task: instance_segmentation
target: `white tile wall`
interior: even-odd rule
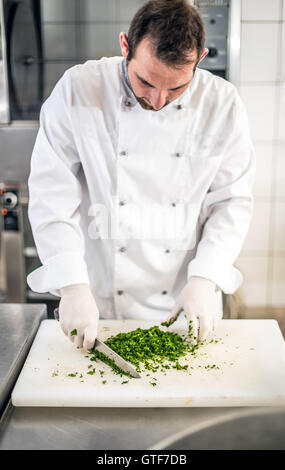
[[[44,65],[48,68],[54,67],[56,73],[67,68],[75,63],[81,63],[89,59],[98,59],[104,56],[121,55],[119,40],[119,33],[123,31],[128,32],[130,21],[137,10],[144,4],[146,0],[41,0],[44,54],[48,63]],[[50,74],[45,82],[44,94],[47,98],[55,84]]]
[[[245,85],[241,84],[240,89],[240,94],[246,106],[253,140],[272,141],[274,138],[274,118],[276,110],[275,107],[276,86],[256,85]]]
[[[285,21],[284,19],[281,25],[281,44],[280,49],[281,58],[280,73],[280,80],[284,82],[285,80]],[[285,11],[285,3],[284,1],[284,6],[283,11]],[[285,13],[283,13],[284,14],[285,16]]]
[[[281,0],[242,0],[242,20],[247,21],[275,21],[280,19]]]
[[[83,21],[94,21],[92,22],[100,21],[109,23],[115,21],[117,17],[117,6],[119,2],[116,0],[80,0],[80,19]]]
[[[273,273],[271,293],[269,300],[270,304],[274,306],[285,306],[285,256],[274,257],[272,261],[273,263]]]
[[[256,257],[254,256],[243,256],[241,255],[236,262],[235,265],[240,270],[244,277],[244,281],[239,291],[241,295],[243,301],[246,305],[251,306],[259,306],[267,304],[268,288],[267,284],[268,272],[268,258],[265,256]]]
[[[96,28],[93,23],[81,25],[80,29],[81,39],[81,52],[79,56],[89,58],[98,59],[105,56],[120,54],[119,34],[116,26],[111,24],[96,24]],[[104,41],[102,41],[102,37],[104,37]]]
[[[263,202],[255,201],[252,221],[243,247],[243,251],[261,251],[265,252],[268,250],[269,242],[270,213],[271,207],[270,202]]]
[[[73,24],[43,24],[43,36],[44,40],[43,42],[45,58],[50,59],[57,59],[76,58],[76,44],[75,29]]]
[[[146,0],[124,0],[123,2],[119,2],[119,17],[121,22],[130,22],[137,11],[145,2],[146,4]]]
[[[272,169],[273,149],[272,145],[261,145],[255,144],[256,156],[256,169],[255,180],[253,190],[254,197],[260,198],[264,198],[269,199],[271,195],[271,179]]]
[[[285,145],[280,146],[276,147],[275,154],[276,161],[275,172],[275,176],[273,184],[274,184],[274,195],[278,200],[282,200],[282,198],[285,202]]]
[[[285,202],[276,202],[273,207],[274,213],[274,229],[273,246],[273,250],[276,251],[284,251],[285,253]],[[284,291],[285,289],[285,284],[284,286]]]
[[[65,21],[63,22],[71,21],[75,21],[75,0],[41,0],[41,10],[42,22],[54,22]]]
[[[241,81],[275,81],[279,62],[279,49],[278,45],[279,33],[279,24],[255,24],[242,24],[241,31]]]
[[[285,145],[285,80],[280,84],[279,89],[279,117],[278,139],[279,141]]]
[[[257,161],[256,176],[253,190],[255,198],[255,208],[252,223],[242,251],[236,264],[241,266],[245,280],[241,288],[241,292],[247,305],[252,306],[270,305],[275,306],[285,306],[285,0],[242,0],[240,94],[248,110],[251,132],[256,151]]]

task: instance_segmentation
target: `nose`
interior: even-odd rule
[[[154,91],[151,97],[151,104],[154,109],[157,110],[161,109],[166,103],[167,101],[167,96],[168,92],[166,91],[160,91],[154,90]]]

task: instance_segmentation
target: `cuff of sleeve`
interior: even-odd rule
[[[52,294],[60,297],[60,289],[65,286],[73,284],[84,283],[89,283],[89,278],[86,264],[81,253],[70,252],[57,255],[51,258],[42,266],[31,272],[27,277],[27,283],[32,290],[39,293],[44,293],[49,292]]]
[[[208,256],[207,253],[207,259],[196,258],[191,261],[188,266],[187,273],[187,280],[194,276],[199,276],[211,280],[226,294],[233,294],[241,285],[243,281],[243,276],[239,270],[230,264],[225,263],[221,260],[222,256],[218,259],[217,255]]]

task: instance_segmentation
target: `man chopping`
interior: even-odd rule
[[[173,322],[182,311],[195,336],[204,341],[222,315],[221,293],[231,294],[242,284],[242,275],[233,265],[241,250],[252,215],[252,187],[255,159],[245,108],[234,86],[225,80],[197,67],[209,51],[205,47],[205,29],[199,12],[185,0],[151,0],[139,9],[132,20],[128,34],[120,33],[121,56],[91,60],[68,69],[41,108],[39,129],[32,156],[29,183],[29,216],[37,249],[42,266],[30,273],[27,280],[32,290],[60,296],[59,317],[62,330],[78,348],[92,348],[97,335],[99,313],[101,318],[127,318]],[[76,328],[77,335],[70,334]]]

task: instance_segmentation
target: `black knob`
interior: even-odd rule
[[[217,48],[213,47],[210,47],[209,50],[208,56],[211,58],[213,58],[217,56],[218,55],[218,51]]]
[[[8,208],[12,208],[16,207],[17,203],[18,203],[18,199],[16,194],[10,191],[10,192],[5,193],[2,198],[2,202],[3,206]]]

